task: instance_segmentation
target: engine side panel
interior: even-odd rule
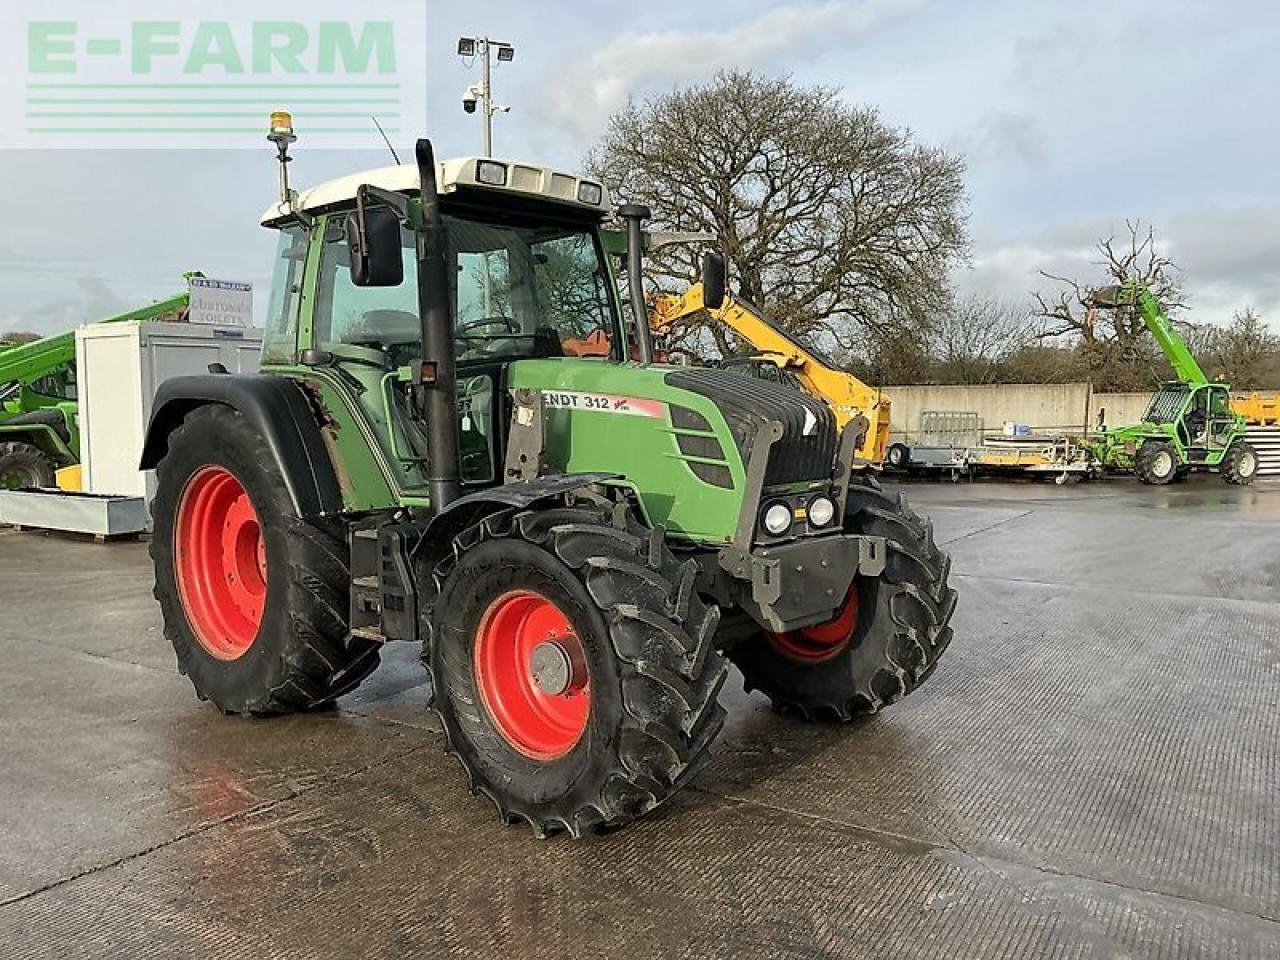
[[[560,474],[607,472],[621,474],[636,490],[650,523],[664,525],[673,538],[725,544],[732,542],[746,487],[745,467],[734,438],[711,398],[669,385],[664,377],[671,369],[556,358],[515,362],[509,370],[508,385],[513,390],[540,390],[543,408],[545,456],[549,467]]]

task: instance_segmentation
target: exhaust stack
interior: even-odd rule
[[[432,513],[437,514],[460,495],[459,449],[456,401],[456,383],[453,327],[449,294],[450,286],[445,257],[445,234],[440,212],[436,165],[432,143],[426,138],[417,140],[415,153],[419,174],[423,223],[418,251],[418,294],[422,331],[423,356],[418,380],[425,396],[424,409],[426,422],[428,486]]]

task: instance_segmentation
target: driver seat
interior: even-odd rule
[[[365,312],[358,323],[343,337],[344,342],[360,346],[383,349],[418,342],[421,334],[421,325],[417,314],[402,310],[379,308]]]

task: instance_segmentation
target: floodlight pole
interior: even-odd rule
[[[463,56],[479,54],[482,62],[482,80],[476,91],[476,99],[483,116],[483,155],[490,158],[493,154],[493,117],[496,113],[509,111],[509,107],[497,105],[493,102],[492,83],[492,57],[494,49],[498,48],[499,60],[512,60],[514,56],[514,47],[510,44],[485,37],[464,38],[460,39],[459,55]],[[473,45],[473,50],[468,54],[463,54],[461,46],[464,42]]]
[[[479,43],[480,50],[483,60],[483,82],[484,136],[484,143],[483,152],[485,157],[493,157],[492,140],[492,126],[493,114],[491,84],[491,49],[487,38],[480,38]]]

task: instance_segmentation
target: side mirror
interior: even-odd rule
[[[701,273],[701,279],[703,290],[703,300],[706,308],[712,310],[719,309],[723,304],[725,296],[726,278],[726,266],[723,256],[714,252],[707,252],[703,257]]]
[[[346,218],[345,232],[349,250],[350,278],[356,287],[382,287],[399,286],[404,281],[404,269],[401,239],[401,217],[396,211],[385,206],[370,206],[364,188],[357,191],[357,210]]]

